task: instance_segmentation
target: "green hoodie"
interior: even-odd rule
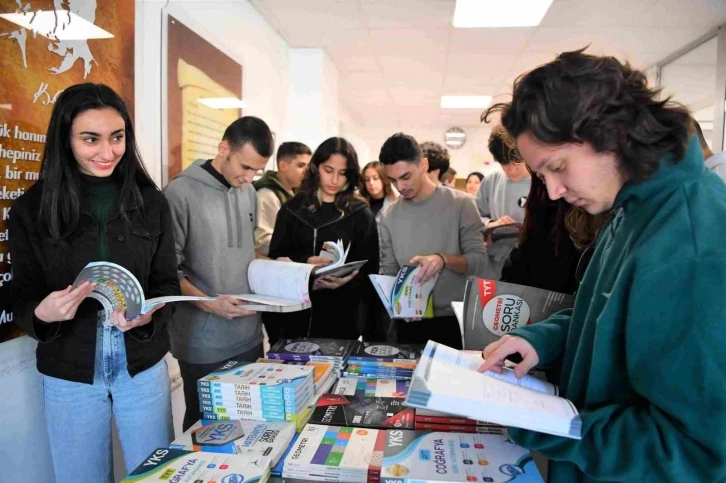
[[[541,367],[559,367],[559,384],[563,395],[578,407],[582,420],[582,440],[574,440],[511,428],[510,435],[520,445],[538,451],[550,458],[550,481],[555,483],[594,482],[726,482],[726,184],[705,168],[697,138],[691,138],[685,159],[674,165],[663,160],[655,175],[641,184],[626,184],[617,195],[611,219],[601,232],[596,249],[577,295],[574,309],[561,312],[540,323],[522,328],[512,333],[529,341],[539,354]]]

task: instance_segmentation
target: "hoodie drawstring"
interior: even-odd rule
[[[231,215],[229,206],[230,200],[230,193],[229,189],[225,195],[225,212],[227,224],[228,246],[229,248],[233,247],[232,223]]]
[[[242,248],[242,240],[243,236],[242,231],[242,221],[239,203],[239,189],[234,190],[235,194],[235,202],[237,234],[237,248]]]

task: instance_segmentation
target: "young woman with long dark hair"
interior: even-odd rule
[[[372,212],[378,221],[380,213],[392,203],[397,200],[398,196],[391,182],[385,174],[382,164],[378,161],[372,161],[365,166],[362,171],[362,178],[360,186],[360,194],[367,200]]]
[[[329,276],[317,279],[311,293],[312,309],[273,317],[282,321],[282,335],[286,337],[307,336],[356,340],[363,333],[365,318],[363,310],[372,291],[367,275],[379,273],[379,246],[375,219],[366,202],[355,192],[360,182],[360,170],[356,153],[352,145],[343,138],[333,137],[323,142],[316,150],[311,159],[307,174],[297,195],[283,205],[277,217],[269,252],[271,258],[287,257],[296,262],[321,265],[326,263],[318,256],[325,242],[341,240],[346,247],[350,244],[347,262],[369,260],[360,270],[343,278]]]
[[[13,310],[17,324],[38,341],[37,368],[44,376],[44,405],[55,475],[58,482],[111,482],[111,419],[114,415],[128,472],[134,470],[155,447],[167,445],[173,436],[169,379],[164,356],[169,350],[167,327],[173,308],[160,306],[143,316],[127,321],[123,308],[107,314],[96,300],[87,298],[94,286],[87,282],[72,289],[74,279],[88,262],[109,261],[127,268],[138,279],[147,298],[180,294],[168,204],[145,170],[136,145],[133,127],[125,103],[112,89],[104,85],[82,84],[67,88],[56,101],[49,125],[39,181],[13,204],[9,226],[13,273]]]

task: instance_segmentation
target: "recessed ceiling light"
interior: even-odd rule
[[[16,13],[0,14],[0,17],[47,38],[60,41],[69,40],[104,39],[114,38],[114,35],[104,30],[75,13],[64,10],[48,10],[46,11],[31,11],[23,13]]]
[[[246,107],[245,101],[239,99],[234,97],[226,97],[222,98],[198,98],[198,102],[201,104],[214,109],[237,109]]]
[[[453,20],[453,26],[459,28],[502,27],[527,27],[539,25],[550,6],[553,0],[457,0]]]
[[[478,109],[487,108],[490,104],[492,100],[492,96],[442,96],[440,106],[441,108],[460,109]]]

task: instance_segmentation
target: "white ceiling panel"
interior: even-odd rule
[[[291,47],[312,47],[325,49],[340,73],[339,98],[354,119],[364,127],[433,124],[442,127],[452,125],[479,125],[479,111],[445,111],[439,108],[440,95],[494,95],[494,103],[510,100],[512,83],[518,75],[555,58],[558,53],[590,45],[589,53],[612,55],[639,68],[646,68],[726,22],[726,0],[555,0],[539,26],[530,28],[456,29],[451,25],[456,0],[249,0]],[[700,103],[701,96],[686,97]]]
[[[430,29],[441,28],[448,29],[451,25],[455,4],[455,0],[360,0],[360,9],[369,28],[419,28]]]

